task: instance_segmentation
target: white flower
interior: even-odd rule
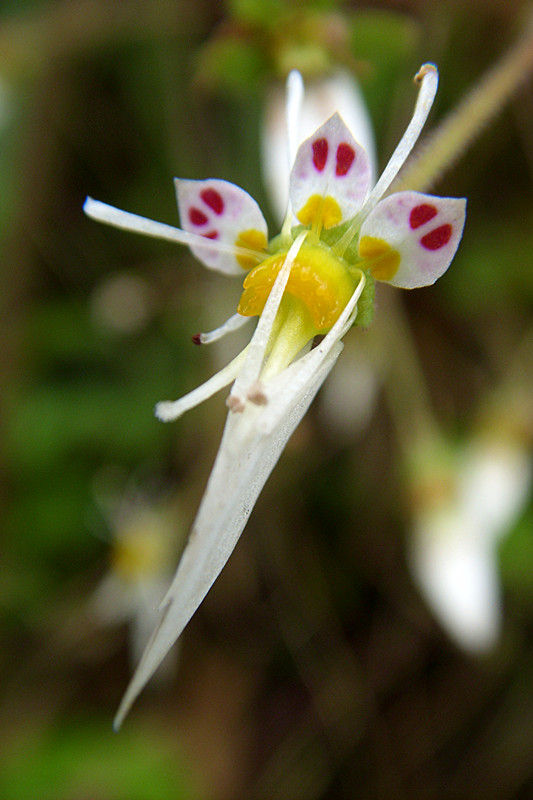
[[[206,266],[234,276],[247,273],[237,313],[215,332],[199,337],[199,342],[210,342],[245,323],[251,316],[260,316],[249,345],[227,366],[200,387],[175,402],[158,403],[155,414],[164,421],[174,419],[233,381],[227,403],[230,410],[220,448],[188,543],[171,586],[161,605],[161,617],[115,718],[117,726],[198,607],[234,549],[258,495],[287,442],[342,350],[341,339],[356,321],[358,301],[376,278],[406,289],[431,284],[447,270],[461,238],[465,217],[466,200],[431,196],[407,191],[382,198],[417,140],[433,102],[439,80],[435,66],[426,64],[417,75],[420,90],[413,118],[380,179],[370,192],[370,167],[368,158],[337,112],[298,148],[290,176],[289,206],[280,236],[268,242],[266,223],[256,202],[241,188],[222,180],[175,181],[182,230],[124,212],[88,198],[84,207],[88,216],[115,226],[186,244]],[[288,119],[293,121],[302,79],[293,73],[289,78]],[[292,122],[289,126],[289,150],[299,138]],[[292,228],[293,213],[301,225]],[[313,347],[316,335],[324,337]]]
[[[531,458],[526,448],[516,440],[486,435],[478,435],[444,467],[441,460],[436,472],[428,471],[424,479],[426,489],[419,497],[415,509],[412,533],[409,543],[409,558],[414,578],[436,616],[452,638],[466,651],[481,652],[494,646],[500,633],[501,621],[501,604],[497,549],[500,540],[509,530],[522,510],[529,495],[532,476]]]

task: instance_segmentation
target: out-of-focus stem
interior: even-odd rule
[[[530,20],[526,34],[519,39],[501,59],[462,100],[457,108],[446,117],[437,128],[424,139],[414,153],[408,160],[389,190],[388,193],[409,189],[421,191],[430,188],[460,157],[525,80],[533,69],[533,24]]]
[[[395,291],[387,299],[387,325],[385,336],[392,334],[394,338],[394,348],[386,374],[385,387],[389,408],[395,425],[399,443],[406,454],[411,451],[414,442],[437,437],[439,428],[434,415],[426,381],[402,302]]]

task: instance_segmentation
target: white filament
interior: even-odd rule
[[[83,207],[84,212],[92,219],[114,227],[190,246],[202,247],[252,259],[258,263],[264,259],[264,254],[251,249],[240,247],[206,238],[202,236],[122,210],[102,202],[87,197]]]
[[[201,385],[175,401],[162,401],[156,404],[155,414],[158,419],[164,422],[176,420],[187,411],[200,404],[223,388],[229,385],[236,377],[245,359],[247,347],[225,367]]]
[[[252,317],[247,317],[240,314],[236,313],[220,326],[212,331],[199,334],[199,339],[201,344],[210,344],[222,338],[227,334],[236,331],[252,319]]]

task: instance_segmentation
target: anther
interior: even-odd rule
[[[414,77],[415,84],[420,85],[422,82],[424,77],[431,72],[438,74],[438,71],[435,65],[431,63],[427,63],[422,65],[420,69]]]

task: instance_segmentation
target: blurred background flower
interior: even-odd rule
[[[131,625],[139,608],[127,592],[108,606],[110,626],[93,614],[96,594],[106,582],[125,588],[115,555],[134,532],[162,531],[172,572],[218,446],[225,408],[215,399],[172,426],[163,426],[151,415],[155,401],[184,394],[240,349],[239,333],[210,348],[193,348],[190,335],[221,323],[235,308],[241,288],[203,270],[184,249],[93,225],[80,210],[86,194],[175,225],[177,218],[171,177],[222,177],[246,188],[266,209],[266,190],[260,170],[260,139],[272,87],[296,66],[311,84],[347,72],[356,78],[375,136],[378,166],[385,164],[413,109],[411,78],[424,60],[438,63],[442,83],[430,123],[437,125],[523,31],[531,9],[525,2],[345,2],[126,0],[118,5],[96,0],[5,0],[0,11],[0,89],[1,417],[2,565],[0,569],[0,796],[5,800],[225,798],[530,798],[533,794],[533,552],[531,492],[533,95],[529,78],[459,163],[433,187],[438,194],[469,197],[467,228],[454,264],[437,286],[407,294],[399,313],[386,287],[380,287],[373,325],[348,337],[346,358],[295,434],[270,481],[230,562],[183,637],[179,667],[169,686],[146,691],[120,736],[111,734],[112,717],[130,672]],[[452,600],[458,579],[439,585],[429,578],[435,545],[447,533],[460,552],[488,533],[487,555],[496,612],[489,626],[491,647],[482,651],[444,619],[438,600],[429,606],[413,580],[413,548],[418,536],[418,585]],[[438,509],[452,520],[439,540],[429,535]],[[420,442],[430,442],[431,459],[421,458]],[[457,618],[466,626],[467,613],[459,601]]]

